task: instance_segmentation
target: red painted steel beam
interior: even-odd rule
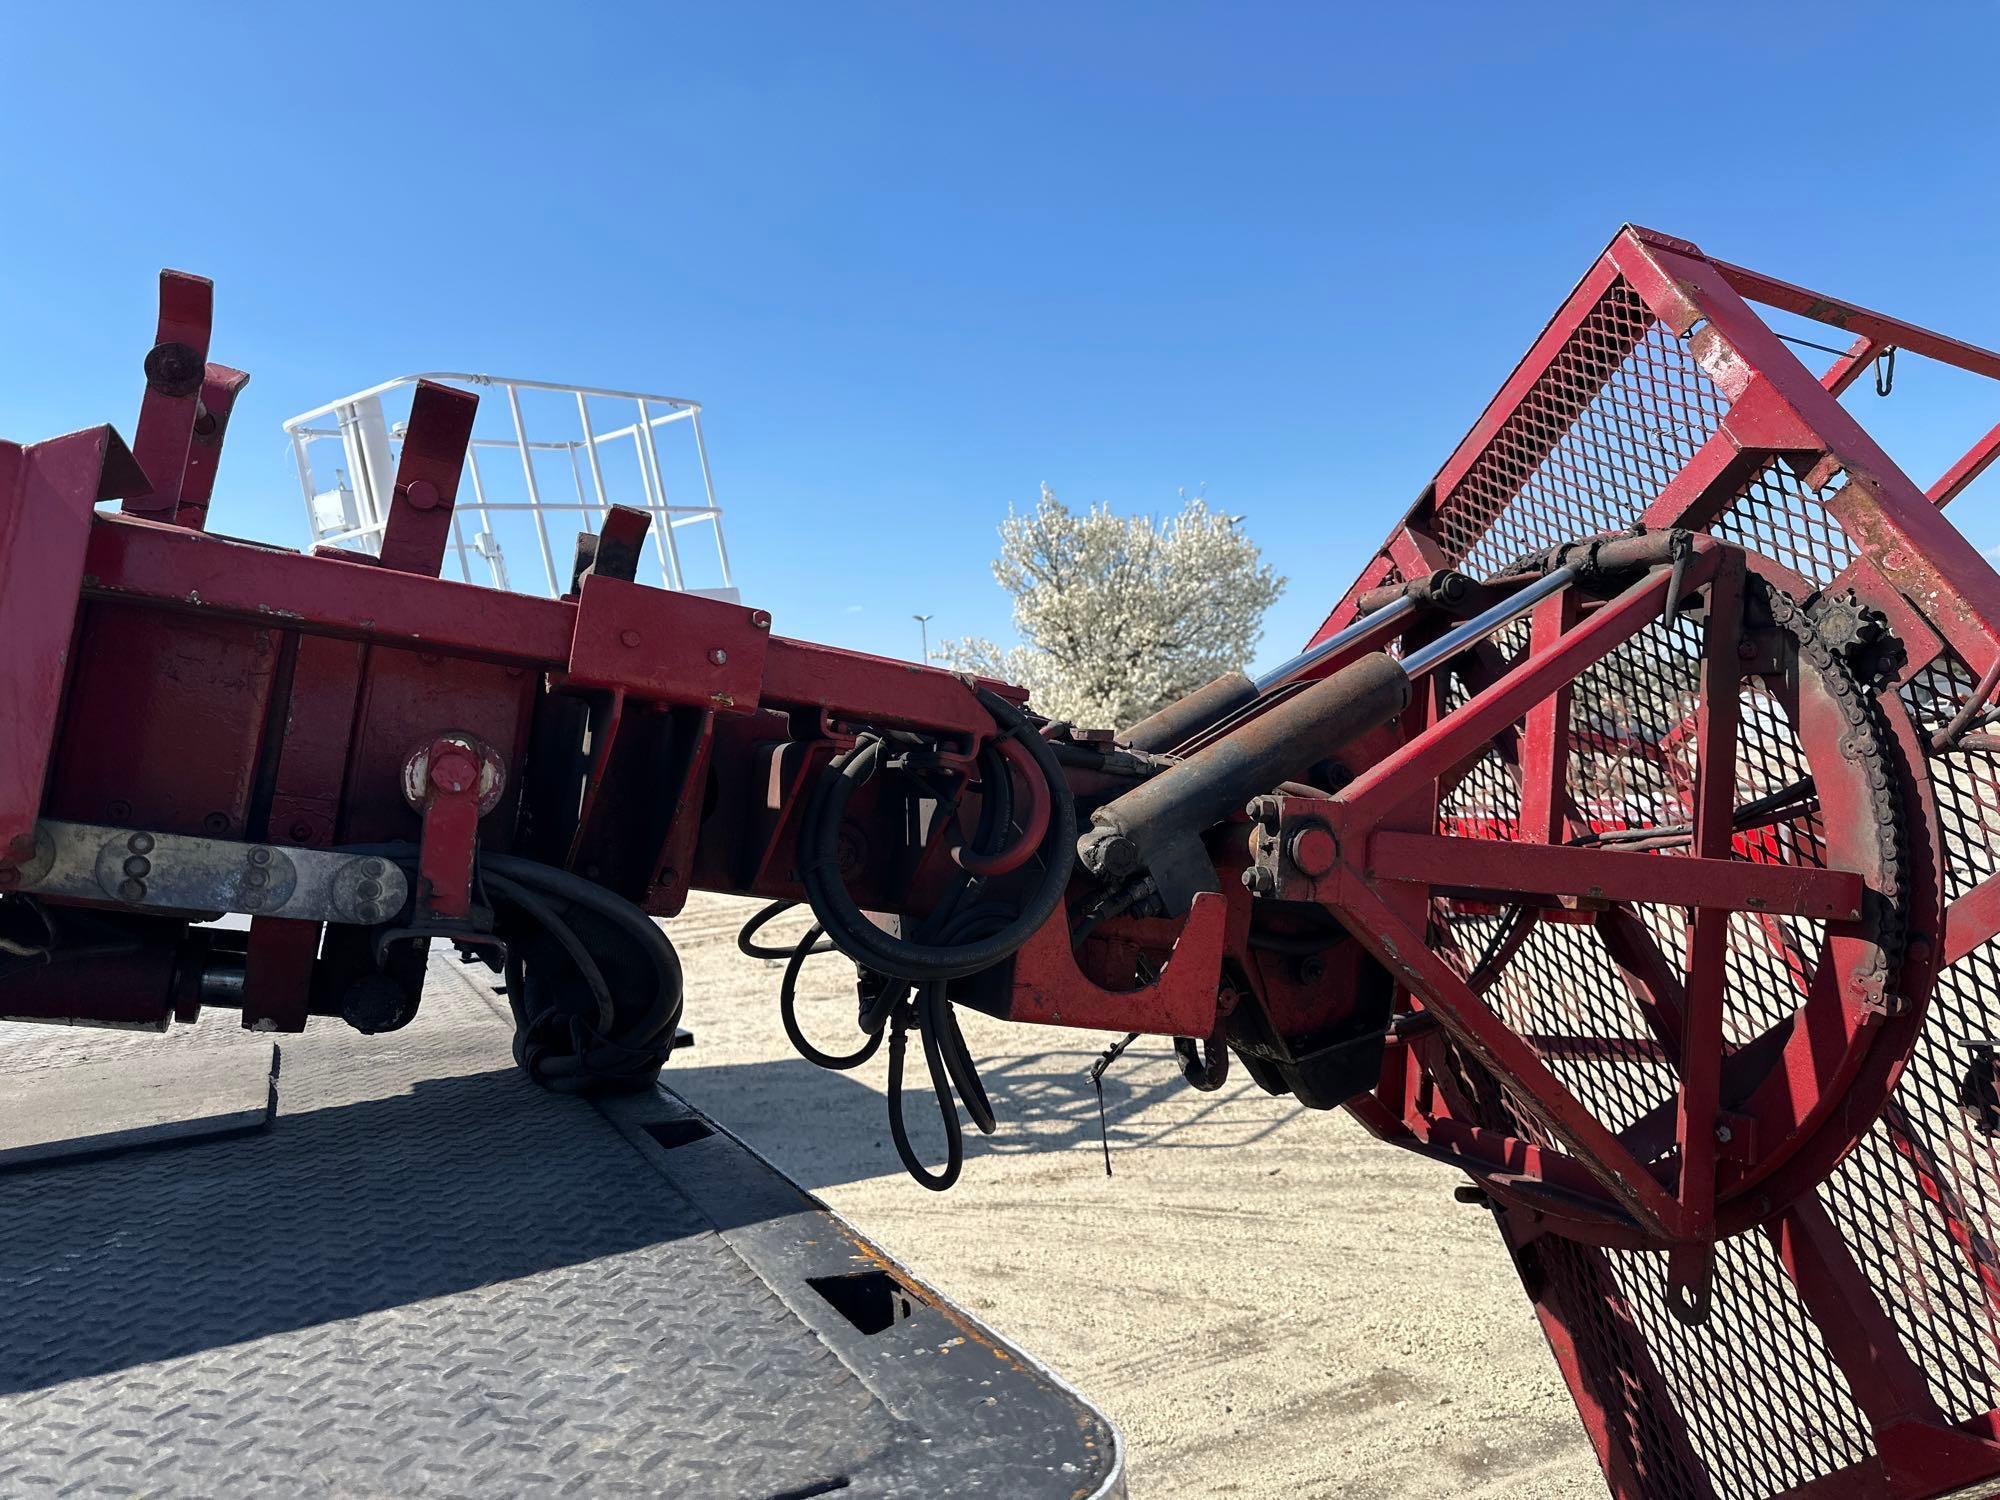
[[[2000,458],[2000,424],[1996,424],[1943,475],[1926,492],[1926,497],[1941,508],[1949,503]]]
[[[564,671],[571,668],[581,606],[322,556],[307,556],[128,517],[99,515],[91,529],[82,572],[85,596],[149,602],[313,634]],[[936,668],[775,637],[764,650],[761,687],[739,709],[765,704],[817,708],[826,718],[930,729],[975,740],[992,734],[992,720],[959,676]],[[616,627],[671,633],[677,620],[697,624],[719,610],[741,617],[747,632],[761,612],[681,593],[645,589],[644,622]],[[660,686],[641,659],[626,668],[591,662],[593,679],[645,693]],[[1026,698],[1018,686],[983,684],[1018,702]],[[587,582],[585,594],[622,581],[595,577]],[[617,651],[640,658],[644,652],[619,644]]]
[[[249,382],[249,374],[214,362],[206,366],[176,507],[171,518],[175,524],[198,530],[204,529],[228,424],[236,401]]]
[[[1518,838],[1535,843],[1559,843],[1565,835],[1567,805],[1567,782],[1571,736],[1571,684],[1564,684],[1528,712],[1518,746],[1521,784]],[[1574,592],[1566,590],[1540,602],[1530,616],[1530,655],[1550,649],[1576,622],[1577,601]]]
[[[160,273],[159,314],[154,345],[144,361],[147,383],[133,445],[134,456],[149,480],[147,488],[125,498],[125,511],[171,522],[174,518],[185,481],[209,347],[213,309],[213,283],[207,278],[165,269]]]
[[[33,854],[34,834],[58,725],[95,504],[145,491],[147,480],[114,430],[104,425],[24,448],[0,441],[0,866]]]
[[[1986,878],[1972,889],[1951,902],[1946,912],[1943,966],[1948,967],[1986,944],[2000,929],[2000,873]]]
[[[1720,1065],[1725,1049],[1725,998],[1730,938],[1728,910],[1698,903],[1690,934],[1687,978],[1684,985],[1676,1137],[1682,1166],[1677,1189],[1689,1236],[1703,1240],[1714,1233]],[[1739,640],[1745,570],[1743,555],[1733,550],[1722,557],[1710,586],[1701,662],[1701,687],[1696,730],[1698,769],[1692,808],[1693,848],[1688,863],[1710,866],[1717,886],[1737,886],[1734,864],[1728,858],[1733,842],[1740,699]],[[1713,1264],[1712,1247],[1674,1251],[1669,1262],[1669,1287],[1679,1307],[1706,1310]],[[1858,875],[1852,877],[1852,906],[1843,916],[1859,917],[1863,892]],[[1789,875],[1831,873],[1783,866],[1744,866]],[[1753,898],[1752,910],[1773,911],[1782,909]]]
[[[1547,650],[1531,656],[1465,704],[1415,736],[1400,751],[1361,774],[1335,797],[1333,806],[1343,810],[1348,827],[1374,822],[1520,719],[1528,710],[1639,632],[1659,614],[1670,588],[1670,570],[1659,569],[1604,605]],[[1706,582],[1720,550],[1717,544],[1699,539],[1682,585],[1690,591]]]
[[[399,572],[438,576],[450,540],[455,500],[478,406],[476,394],[434,382],[419,380],[412,400],[378,558],[380,566]]]
[[[1710,258],[1709,262],[1742,297],[1865,337],[1884,347],[1891,345],[1988,378],[2000,379],[2000,353],[1859,306],[1738,265]],[[1686,243],[1651,231],[1635,230],[1653,242],[1682,246]]]
[[[92,530],[84,568],[84,593],[92,597],[145,601],[312,633],[494,660],[560,666],[568,659],[575,608],[560,601],[504,593],[480,586],[394,572],[373,565],[255,545],[129,517],[100,514]]]
[[[323,930],[320,922],[259,916],[251,920],[245,963],[244,998],[241,1022],[246,1030],[302,1032],[308,1022],[311,982]]]
[[[1608,1196],[1650,1236],[1671,1239],[1682,1218],[1677,1200],[1519,1036],[1467,986],[1460,974],[1430,947],[1422,931],[1412,927],[1350,867],[1338,907],[1343,923],[1399,982],[1421,996],[1460,1045],[1485,1069],[1495,1075],[1577,1161],[1586,1166]]]
[[[1453,892],[1520,893],[1677,905],[1717,911],[1761,911],[1835,921],[1853,921],[1859,916],[1865,885],[1854,872],[1672,854],[1381,831],[1367,838],[1365,874],[1375,880],[1423,883]]]

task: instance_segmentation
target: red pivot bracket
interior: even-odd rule
[[[403,772],[405,798],[423,816],[417,889],[417,917],[465,920],[471,913],[471,889],[479,820],[498,805],[505,783],[505,766],[496,750],[467,735],[452,733],[440,735],[408,756]]]

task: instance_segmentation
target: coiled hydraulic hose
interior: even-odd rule
[[[865,734],[850,751],[836,758],[821,775],[800,836],[801,877],[817,921],[840,950],[871,969],[918,984],[973,975],[1007,958],[1041,927],[1063,899],[1075,862],[1076,815],[1059,762],[1023,712],[985,688],[974,688],[980,702],[1008,734],[1022,742],[1040,774],[1051,809],[1048,828],[1040,843],[1043,876],[1009,923],[983,936],[951,945],[889,935],[870,922],[849,893],[839,871],[837,852],[839,827],[854,790],[871,777],[880,763],[883,740]]]
[[[589,1008],[583,1011],[555,988],[530,985],[518,942],[509,942],[505,968],[507,992],[516,1023],[515,1058],[534,1081],[557,1092],[641,1088],[650,1084],[671,1051],[683,1009],[683,977],[677,954],[663,930],[637,906],[604,887],[562,869],[524,858],[481,850],[474,877],[491,901],[517,912],[556,944],[589,994]],[[575,926],[580,913],[625,939],[652,977],[647,999],[641,1007],[621,1006],[604,971],[605,945],[589,943]],[[414,843],[398,842],[348,850],[387,857],[414,872],[419,852]],[[544,993],[547,1002],[530,1010],[531,990]]]

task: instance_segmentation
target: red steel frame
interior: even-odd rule
[[[1969,683],[2000,673],[2000,577],[1937,511],[2000,455],[1998,425],[1926,493],[1905,477],[1836,399],[1879,353],[1895,347],[2000,379],[2000,357],[1711,259],[1686,242],[1630,227],[1616,237],[1319,633],[1349,625],[1369,589],[1458,564],[1504,511],[1531,512],[1529,486],[1583,409],[1651,328],[1715,398],[1717,421],[1619,523],[1696,533],[1683,568],[1657,567],[1600,601],[1566,590],[1536,606],[1515,657],[1485,644],[1454,666],[1475,688],[1454,707],[1439,672],[1418,679],[1410,711],[1341,752],[1353,775],[1330,797],[1277,798],[1279,827],[1321,826],[1338,855],[1310,873],[1281,862],[1278,896],[1331,909],[1399,988],[1379,1085],[1352,1107],[1379,1136],[1470,1172],[1484,1187],[1618,1496],[1933,1495],[2000,1473],[2000,1404],[1943,1391],[1923,1324],[1884,1265],[1892,1213],[1925,1214],[2000,1307],[1999,1233],[1904,1071],[1937,1027],[1924,1004],[1940,975],[1982,962],[2000,924],[2000,873],[1947,893],[1932,752],[1907,711],[1884,696],[1908,828],[1910,946],[1897,975],[1871,970],[1860,921],[1881,872],[1835,858],[1816,869],[1733,827],[1740,685],[1758,668],[1739,652],[1739,615],[1751,575],[1796,595],[1847,590],[1884,615],[1904,650],[1892,689],[1947,668]],[[381,555],[295,554],[205,534],[207,500],[240,373],[207,361],[212,289],[170,272],[133,453],[107,427],[26,448],[0,445],[0,675],[15,711],[0,742],[0,892],[33,854],[38,818],[319,848],[419,839],[419,913],[463,922],[474,843],[559,864],[669,915],[693,886],[797,898],[795,845],[807,787],[863,724],[920,731],[948,765],[969,769],[996,731],[971,682],[945,672],[776,637],[765,611],[637,586],[614,562],[636,548],[644,518],[614,514],[567,598],[528,599],[437,578],[472,414],[471,397],[436,385],[418,389]],[[1320,1022],[1350,1006],[1352,969],[1284,987],[1249,943],[1254,901],[1232,877],[1268,856],[1225,835],[1211,842],[1226,894],[1201,892],[1183,921],[1119,917],[1073,949],[1062,911],[1015,956],[1003,1011],[1013,1018],[1209,1039],[1244,999]],[[1634,979],[1651,1036],[1612,1040],[1675,1068],[1674,1099],[1620,1130],[1583,1103],[1555,1066],[1576,1037],[1521,1034],[1482,997],[1541,924],[1582,924]],[[1701,1359],[1726,1363],[1751,1244],[1785,1283],[1759,1316],[1800,1319],[1796,1354],[1819,1400],[1866,1429],[1865,1454],[1794,1434],[1754,1459],[1699,1395]],[[1658,744],[1572,721],[1572,684],[1683,604],[1702,597],[1699,708]],[[1574,845],[1567,764],[1580,745],[1664,763],[1687,751],[1693,847],[1673,856]],[[1792,920],[1826,923],[1827,946],[1793,1032],[1738,1047],[1726,1035],[1732,913],[1754,914],[1780,950]],[[1778,463],[1847,547],[1837,577],[1805,579],[1725,537],[1748,486]],[[888,835],[902,813],[864,790],[851,888],[871,909],[925,911],[947,870],[944,828],[913,843]],[[296,1029],[312,1010],[321,925],[258,916],[248,937],[245,1023]],[[1528,896],[1535,908],[1470,976],[1432,946],[1428,921],[1440,899],[1501,905]],[[1512,839],[1444,809],[1471,762],[1505,743],[1518,785]],[[1854,332],[1850,352],[1815,378],[1754,312],[1756,300]],[[1841,1159],[1879,1147],[1907,1167],[1911,1195],[1858,1224]],[[1807,694],[1797,712],[1830,821],[1860,804]],[[1465,1107],[1455,1056],[1526,1107],[1535,1129],[1497,1129]],[[1691,910],[1687,953],[1669,960],[1630,914],[1643,901]],[[573,784],[533,784],[545,732],[579,745],[589,743]],[[1385,626],[1314,668],[1322,676],[1396,639]],[[1167,960],[1152,985],[1130,988],[1131,954]],[[1613,298],[1626,321],[1619,340],[1591,331]],[[1732,1104],[1724,1096],[1760,1065],[1764,1081]],[[1234,731],[1224,723],[1181,747],[1185,754]],[[44,1013],[76,1014],[73,988]]]
[[[1656,574],[1578,629],[1545,604],[1526,664],[1358,778],[1325,807],[1287,807],[1327,818],[1348,858],[1316,891],[1485,1067],[1552,1112],[1561,1154],[1455,1121],[1416,1045],[1393,1048],[1380,1090],[1354,1107],[1376,1133],[1471,1169],[1503,1208],[1500,1221],[1617,1495],[1722,1495],[1732,1437],[1685,1415],[1619,1287],[1633,1272],[1583,1264],[1588,1296],[1557,1296],[1541,1246],[1565,1213],[1517,1189],[1540,1181],[1573,1193],[1568,1238],[1609,1198],[1641,1234],[1580,1231],[1603,1242],[1671,1243],[1667,1304],[1701,1273],[1702,1238],[1714,1231],[1716,1080],[1725,1053],[1714,1007],[1679,1017],[1682,1088],[1668,1131],[1682,1162],[1677,1181],[1662,1181],[1630,1147],[1649,1127],[1605,1133],[1546,1070],[1536,1047],[1509,1031],[1424,939],[1423,910],[1438,885],[1567,892],[1698,905],[1683,994],[1720,993],[1726,910],[1747,903],[1750,878],[1766,881],[1760,910],[1849,907],[1857,894],[1842,873],[1728,861],[1729,747],[1736,661],[1708,660],[1691,859],[1622,855],[1653,864],[1621,888],[1605,853],[1556,848],[1570,670],[1561,653],[1597,650],[1606,635],[1656,615],[1662,581]],[[1415,506],[1329,615],[1315,642],[1350,624],[1368,590],[1461,561],[1439,530],[1470,476],[1546,386],[1614,287],[1629,290],[1719,392],[1724,409],[1716,428],[1642,511],[1619,518],[1654,528],[1711,529],[1770,465],[1783,462],[1844,536],[1852,554],[1836,576],[1793,586],[1855,593],[1887,616],[1906,650],[1893,686],[1950,662],[1968,686],[2000,665],[2000,575],[1938,512],[2000,456],[2000,425],[1987,432],[1927,492],[1908,479],[1836,398],[1883,352],[1899,349],[2000,380],[1999,355],[1705,256],[1687,241],[1627,227],[1593,266]],[[1835,1220],[1809,1188],[1778,1213],[1738,1214],[1725,1233],[1758,1223],[1871,1441],[1872,1452],[1845,1458],[1831,1435],[1786,1459],[1810,1478],[1782,1488],[1792,1495],[1938,1496],[2000,1475],[2000,1409],[1945,1399],[1924,1340],[1924,1309],[1903,1304],[1878,1244]],[[1520,840],[1506,843],[1432,833],[1438,787],[1464,750],[1515,725],[1522,737]],[[2000,876],[1987,876],[1944,905],[1935,868],[1917,877],[1917,927],[1901,987],[1921,995],[1932,973],[1985,951],[2000,929]],[[1935,1153],[1900,1130],[1909,1108],[1891,1101],[1881,1127],[1913,1166],[1906,1212],[1933,1217],[1989,1293],[1999,1285],[1976,1188],[1954,1187]],[[1848,353],[1816,378],[1750,306],[1758,301],[1856,334]],[[1922,1018],[1911,1013],[1880,1022],[1903,1039],[1863,1066],[1886,1092]],[[1925,785],[1911,792],[1915,852],[1936,861],[1937,811]],[[1410,833],[1378,820],[1401,800],[1421,807]],[[1902,753],[1914,767],[1931,751],[1902,724]],[[1545,456],[1561,432],[1528,418]],[[1685,866],[1668,896],[1659,865]],[[1872,1235],[1895,1238],[1887,1203]],[[1710,614],[1711,643],[1735,633]],[[1619,1380],[1643,1386],[1640,1403],[1617,1390]],[[1419,894],[1397,903],[1400,881]]]

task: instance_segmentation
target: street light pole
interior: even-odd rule
[[[926,664],[929,662],[927,624],[930,619],[934,618],[934,614],[913,614],[912,618],[918,622],[920,627],[920,639],[922,654],[920,660]]]

